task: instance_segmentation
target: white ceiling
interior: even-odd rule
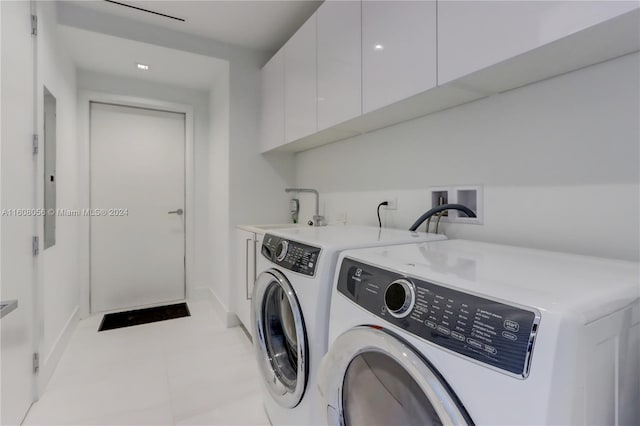
[[[66,45],[71,56],[77,67],[81,69],[120,76],[131,77],[159,83],[194,89],[207,90],[211,87],[216,76],[222,68],[227,66],[228,62],[210,57],[148,44],[66,26],[58,25],[58,31],[62,42]],[[137,69],[137,63],[141,63],[151,66],[147,72]]]
[[[238,46],[272,53],[279,49],[320,5],[321,1],[303,0],[274,1],[270,0],[196,1],[179,0],[167,1],[139,1],[117,0],[122,3],[185,19],[183,22],[100,0],[72,1],[74,5],[95,10],[103,13],[121,16],[191,34],[205,37]]]

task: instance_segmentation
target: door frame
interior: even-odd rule
[[[190,105],[148,98],[134,97],[103,92],[83,90],[79,92],[78,115],[80,156],[82,165],[80,182],[81,208],[90,206],[91,147],[90,134],[91,127],[90,118],[91,102],[102,103],[180,113],[185,114],[185,266],[185,299],[189,299],[193,289],[193,276],[195,257],[195,235],[194,230],[195,210],[195,184],[194,179],[195,167],[194,108]],[[91,315],[91,277],[90,264],[91,260],[90,245],[90,217],[78,217],[83,221],[80,238],[81,256],[80,272],[81,282],[80,318],[86,318]]]

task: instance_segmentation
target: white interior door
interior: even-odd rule
[[[98,103],[91,103],[91,132],[91,312],[119,309],[185,299],[185,194],[185,114]]]
[[[30,2],[2,1],[0,5],[1,50],[1,148],[0,203],[3,214],[0,221],[1,231],[0,262],[0,297],[2,301],[17,300],[19,306],[0,319],[1,399],[1,425],[15,425],[21,422],[33,400],[35,383],[32,371],[32,355],[36,346],[34,340],[34,297],[36,258],[32,254],[32,238],[36,234],[36,221],[33,211],[36,204],[36,157],[32,154],[31,142],[34,126],[34,80],[33,42],[30,25]]]

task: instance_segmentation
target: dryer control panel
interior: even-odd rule
[[[321,249],[317,247],[311,246],[294,241],[275,236],[267,233],[264,237],[261,251],[263,256],[279,266],[289,270],[309,276],[314,277]]]
[[[426,281],[345,258],[340,269],[337,286],[339,292],[356,304],[382,319],[418,337],[480,363],[487,364],[522,380],[528,376],[535,338],[540,318],[539,312],[532,308],[520,307],[478,296]]]

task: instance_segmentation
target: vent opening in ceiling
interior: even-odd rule
[[[185,22],[185,19],[169,15],[159,12],[147,9],[132,5],[124,3],[111,0],[103,0],[112,4],[129,8],[139,11],[152,14],[158,16],[164,17],[170,19]]]

